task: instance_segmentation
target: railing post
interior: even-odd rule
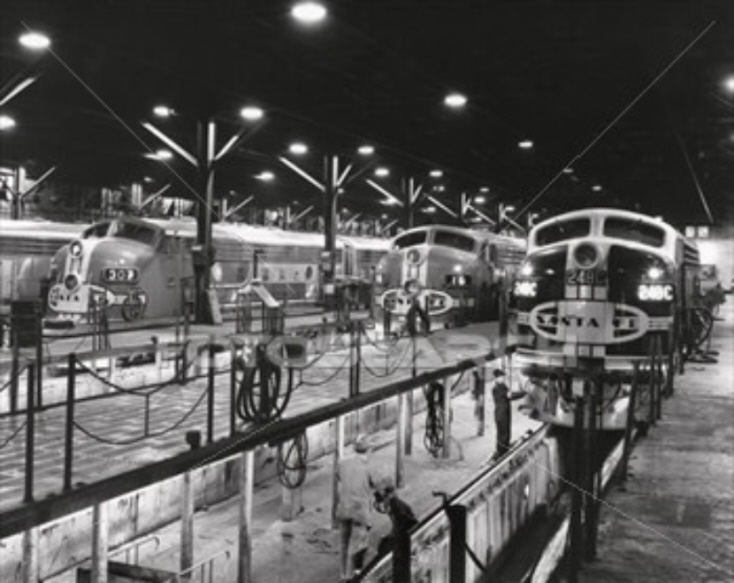
[[[65,437],[65,455],[63,485],[63,491],[70,491],[72,487],[73,442],[74,424],[75,388],[76,366],[76,357],[74,353],[70,353],[68,357],[67,394]]]
[[[42,315],[40,307],[37,303],[35,312],[36,316],[34,323],[36,330],[36,381],[37,393],[36,404],[40,411],[43,406],[43,396],[42,392],[43,384],[43,330]]]
[[[23,556],[22,569],[23,574],[22,579],[23,583],[37,583],[39,579],[38,541],[39,537],[38,527],[33,527],[23,532],[22,549]]]
[[[181,541],[180,564],[180,573],[187,573],[180,578],[186,581],[190,580],[190,570],[193,566],[194,552],[194,492],[192,471],[187,471],[182,474],[181,493]]]
[[[251,532],[252,510],[254,478],[254,450],[246,450],[240,458],[239,503],[239,529],[238,546],[239,550],[237,583],[250,583],[252,579],[252,545]]]
[[[233,436],[236,432],[236,418],[237,396],[237,385],[236,367],[238,350],[236,342],[231,340],[230,349],[230,401],[229,414],[230,436]]]
[[[107,583],[108,579],[108,536],[107,507],[104,501],[93,506],[92,527],[92,552],[91,561],[92,583]]]
[[[635,412],[637,401],[639,378],[639,362],[633,362],[633,373],[628,408],[628,414],[625,429],[622,462],[620,465],[620,476],[624,482],[628,476],[629,457],[631,452],[631,444],[632,436],[635,420]]]
[[[214,340],[213,335],[209,341],[208,351],[207,390],[207,443],[210,444],[214,441],[214,399],[215,377],[215,363]]]
[[[486,370],[484,364],[480,364],[473,372],[474,387],[472,392],[475,400],[475,415],[477,422],[477,436],[485,436],[486,412],[485,400],[486,396]]]
[[[19,363],[20,351],[18,341],[18,335],[13,323],[9,331],[12,350],[9,395],[9,408],[11,413],[16,413],[17,409],[17,405],[19,388],[19,380],[20,368]]]
[[[444,381],[444,385],[442,394],[443,402],[443,424],[444,430],[443,435],[442,454],[442,458],[446,459],[450,458],[451,426],[451,387],[450,378],[446,378]]]
[[[332,478],[332,507],[331,511],[332,523],[332,528],[338,528],[339,524],[336,515],[337,508],[339,503],[338,470],[340,462],[344,455],[345,436],[344,417],[345,416],[341,415],[335,418],[335,439],[334,458]]]
[[[24,497],[24,503],[29,503],[33,501],[34,474],[34,454],[35,426],[35,410],[34,397],[35,389],[34,374],[35,366],[31,363],[27,369],[27,391],[26,414],[26,436],[25,459],[25,474]]]
[[[396,457],[395,476],[395,482],[396,488],[401,488],[404,484],[404,465],[405,443],[406,425],[405,421],[406,413],[405,393],[401,392],[398,396],[397,421]]]

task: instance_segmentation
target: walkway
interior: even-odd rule
[[[687,364],[685,375],[676,379],[676,395],[663,404],[663,418],[647,437],[639,441],[633,454],[626,488],[612,491],[603,506],[597,561],[584,565],[580,580],[585,583],[651,583],[656,582],[721,583],[734,581],[734,298],[730,295],[722,311],[723,320],[716,322],[712,349],[718,351],[719,364]]]

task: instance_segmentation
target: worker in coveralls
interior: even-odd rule
[[[493,460],[500,458],[509,450],[511,443],[511,401],[522,397],[525,393],[512,393],[504,381],[505,377],[505,372],[500,369],[495,369],[493,373],[494,381],[492,392],[494,403],[494,411],[496,430],[496,449],[492,457]]]
[[[406,316],[406,328],[409,336],[415,336],[417,333],[417,320],[420,319],[423,333],[426,335],[430,334],[430,321],[428,313],[425,307],[421,304],[420,285],[414,280],[410,280],[404,285],[404,289],[408,297],[409,307]]]
[[[368,461],[368,445],[365,436],[358,436],[354,443],[354,455],[343,458],[339,463],[337,470],[338,490],[338,500],[336,515],[340,528],[340,555],[341,581],[350,581],[362,568],[369,541],[369,532],[372,525],[371,516],[372,512],[373,480]]]

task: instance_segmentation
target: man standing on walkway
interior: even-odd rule
[[[367,454],[369,450],[365,436],[360,435],[354,440],[354,456],[345,457],[339,463],[337,471],[338,487],[338,501],[336,516],[340,526],[340,564],[342,581],[349,581],[363,566],[364,557],[367,551],[371,526],[372,497],[373,481],[369,466]]]
[[[512,393],[504,381],[505,373],[502,369],[495,369],[493,373],[494,381],[492,392],[494,403],[494,413],[496,429],[496,449],[492,457],[493,460],[499,459],[510,449],[511,441],[511,401],[522,397],[524,393]]]

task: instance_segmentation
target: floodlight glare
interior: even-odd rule
[[[0,115],[0,131],[8,130],[13,128],[16,124],[15,120],[11,117],[6,115]]]
[[[264,116],[264,112],[261,108],[254,106],[245,106],[240,111],[240,116],[244,119],[248,121],[255,121],[259,120]]]
[[[459,93],[449,93],[444,99],[444,104],[448,107],[455,109],[463,108],[467,102],[467,97]]]
[[[327,15],[327,10],[322,4],[312,1],[306,1],[302,2],[299,2],[292,7],[291,14],[296,20],[305,24],[315,24],[325,19]]]
[[[300,142],[296,142],[289,146],[289,150],[292,154],[297,155],[303,155],[308,152],[308,148],[306,144]]]
[[[48,48],[51,43],[49,38],[45,35],[39,32],[29,31],[19,37],[19,41],[21,45],[32,50],[43,50]]]
[[[158,105],[153,108],[154,115],[158,117],[165,118],[169,117],[175,113],[173,109],[165,105]]]

